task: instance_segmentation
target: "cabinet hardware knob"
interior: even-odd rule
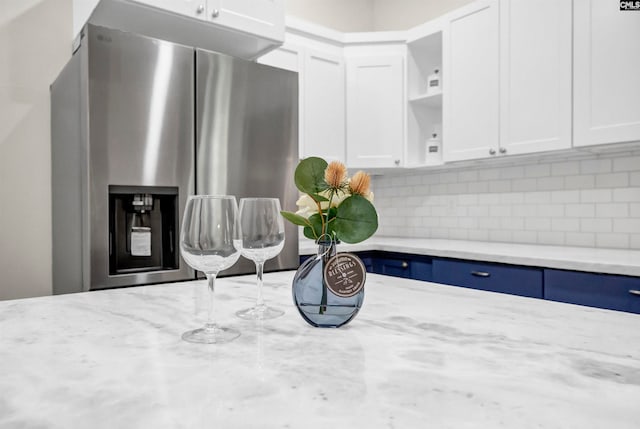
[[[202,14],[204,12],[205,8],[205,6],[201,4],[197,7],[196,12],[198,14]]]
[[[217,18],[219,15],[219,11],[218,9],[214,9],[211,15],[212,18]]]
[[[399,166],[400,164],[400,160],[395,160],[394,162],[396,166]]]
[[[489,154],[491,155],[495,155],[496,153],[495,148],[494,150],[493,148],[489,150]]]
[[[499,151],[501,154],[505,154],[507,152],[506,148],[502,147],[500,147]]]
[[[406,261],[402,261],[401,265],[402,267],[403,268],[407,268],[409,265]]]
[[[636,290],[633,289],[629,290],[629,292],[630,294],[640,296],[640,290]]]
[[[471,273],[473,276],[480,277],[490,277],[490,273],[486,272],[478,271],[471,271]]]

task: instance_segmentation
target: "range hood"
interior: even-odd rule
[[[119,30],[184,45],[222,53],[243,59],[252,60],[274,49],[282,44],[284,40],[269,39],[240,31],[223,27],[214,23],[188,16],[178,14],[158,8],[128,0],[101,0],[95,8],[87,21],[88,24]],[[86,23],[74,41],[74,51],[80,46],[82,38],[86,35]]]

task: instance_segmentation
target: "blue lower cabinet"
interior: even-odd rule
[[[432,258],[427,256],[386,252],[382,252],[378,255],[373,257],[373,272],[379,274],[425,281],[432,281]]]
[[[543,298],[543,269],[490,263],[435,258],[433,262],[433,282],[477,289],[511,294],[529,297]]]
[[[562,302],[636,313],[640,313],[640,278],[616,275],[591,273],[549,269],[544,269],[545,299]]]

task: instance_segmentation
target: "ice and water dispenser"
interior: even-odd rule
[[[109,189],[109,275],[178,269],[178,247],[179,230],[178,219],[178,188],[170,187],[132,187],[111,185]]]

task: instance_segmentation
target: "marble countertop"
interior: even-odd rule
[[[181,332],[201,325],[194,314],[198,294],[204,290],[204,281],[198,281],[0,302],[0,428],[446,428],[638,428],[640,411],[640,315],[630,314],[376,275],[367,277],[365,305],[354,321],[339,330],[308,327],[291,303],[292,271],[265,274],[265,299],[287,311],[283,317],[262,323],[237,319],[233,312],[254,302],[254,276],[222,278],[216,283],[220,322],[243,332],[235,342],[221,345],[188,344],[180,339]]]
[[[437,239],[416,239],[396,237],[374,237],[364,242],[356,244],[341,243],[337,251],[364,251],[373,250],[406,253],[520,265],[634,276],[640,276],[640,250],[611,249],[508,243]],[[310,240],[300,240],[299,251],[302,256],[317,253],[317,246]]]

